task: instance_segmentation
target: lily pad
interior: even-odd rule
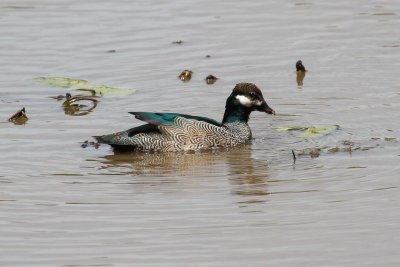
[[[327,133],[331,131],[340,128],[338,127],[340,126],[337,125],[333,126],[318,127],[314,126],[309,127],[301,126],[281,127],[275,129],[279,132],[290,131],[302,131],[304,132],[297,136],[299,137],[306,138],[310,138],[323,134]]]
[[[93,85],[89,88],[92,89],[98,94],[103,95],[111,95],[118,96],[128,95],[132,94],[136,92],[136,90],[131,88],[123,88],[113,87],[105,85]]]
[[[307,130],[308,127],[300,126],[292,126],[290,127],[281,127],[275,128],[278,132],[291,131],[303,131]]]
[[[305,138],[312,137],[329,132],[335,129],[335,127],[331,126],[327,127],[310,127],[300,135],[298,136]]]
[[[69,88],[74,87],[85,86],[90,83],[86,80],[79,79],[75,79],[64,77],[37,77],[33,79],[40,81],[43,85],[46,85],[54,87]]]
[[[75,90],[84,91],[90,91],[92,95],[104,95],[121,96],[128,95],[132,94],[136,92],[136,90],[131,88],[121,88],[104,85],[93,84],[86,80],[80,79],[75,79],[64,77],[37,77],[33,79],[40,81],[40,83],[46,86],[58,87],[65,88],[70,88]]]

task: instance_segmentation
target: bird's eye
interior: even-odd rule
[[[249,94],[251,98],[254,98],[252,99],[256,98],[256,94],[254,92],[250,92]]]

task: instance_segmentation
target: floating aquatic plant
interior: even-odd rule
[[[79,116],[86,115],[96,108],[98,101],[95,99],[90,97],[84,96],[73,96],[75,97],[70,96],[64,101],[62,105],[66,115]],[[91,102],[91,106],[86,105],[87,102]]]
[[[337,124],[333,126],[318,127],[314,126],[309,127],[301,126],[281,127],[279,127],[275,129],[279,132],[290,131],[302,131],[302,133],[297,136],[304,138],[311,138],[319,135],[324,134],[336,129],[336,131],[339,127]]]
[[[79,79],[75,79],[64,77],[37,77],[33,79],[40,81],[43,85],[65,88],[78,87],[85,86],[90,83],[86,80]]]
[[[320,148],[306,148],[302,149],[298,151],[298,155],[301,156],[307,155],[311,157],[312,158],[316,158],[320,156],[321,150]]]
[[[329,132],[335,129],[335,127],[331,126],[329,127],[310,127],[300,135],[298,136],[305,138],[312,137]]]
[[[103,96],[106,95],[112,95],[116,96],[118,95],[120,96],[133,94],[136,90],[135,89],[127,88],[123,88],[115,87],[104,85],[93,85],[89,87],[90,89],[95,91],[97,95],[98,94]],[[87,90],[89,89],[81,88],[79,89],[82,90]]]
[[[78,91],[89,92],[91,95],[92,96],[94,97],[95,96],[99,93],[95,91],[97,90],[93,89],[80,88],[75,90]],[[101,96],[101,91],[100,94]]]
[[[93,84],[86,80],[79,79],[75,79],[64,77],[37,77],[33,79],[40,81],[39,82],[44,85],[47,86],[66,88],[70,88],[76,90],[85,91],[89,91],[93,93],[94,91],[94,95],[105,95],[122,96],[132,94],[137,90],[130,88],[123,88],[115,87],[104,85]]]
[[[275,128],[278,132],[291,131],[304,131],[309,127],[299,126],[292,126],[288,127],[281,127]]]

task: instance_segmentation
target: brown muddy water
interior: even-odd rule
[[[0,266],[400,266],[400,208],[399,176],[400,166],[400,6],[398,1],[317,1],[313,0],[281,1],[109,1],[83,1],[1,0],[0,8]],[[141,124],[127,113],[133,111],[181,112],[221,119],[226,98],[235,84],[243,81],[256,83],[278,115],[252,114],[250,124],[254,137],[252,144],[240,148],[192,154],[116,154],[107,146],[81,148],[81,144],[92,137]],[[64,113],[60,101],[49,98],[72,90],[42,85],[32,78],[39,76],[58,76],[86,79],[94,83],[138,89],[133,95],[100,97],[96,108],[86,116],[72,116]],[[281,126],[341,126],[329,132],[310,138],[297,137],[301,132],[275,130]],[[23,125],[13,125],[6,120],[24,106],[29,120]],[[301,87],[297,87],[295,64],[300,58],[308,71]],[[176,77],[185,69],[193,71],[191,81],[184,83]],[[220,79],[208,86],[204,79],[211,73]],[[298,155],[293,161],[292,150]]]

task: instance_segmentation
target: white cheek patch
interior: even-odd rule
[[[237,94],[236,99],[238,99],[241,104],[242,105],[247,107],[251,107],[253,104],[251,100],[247,97],[243,95],[238,95]]]

